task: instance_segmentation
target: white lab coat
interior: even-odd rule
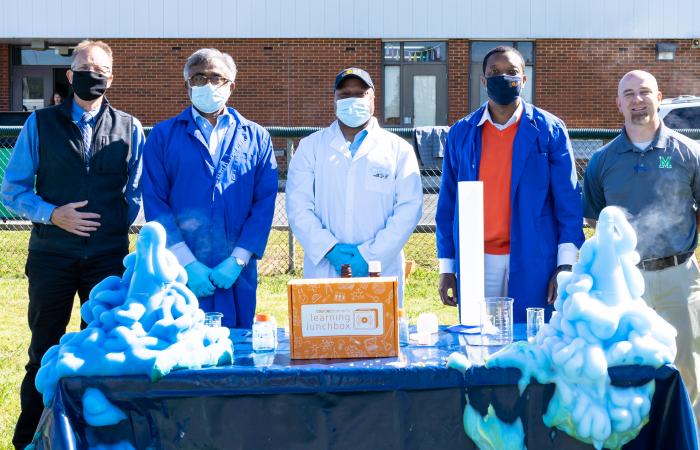
[[[289,164],[286,191],[286,207],[290,227],[304,249],[304,278],[330,278],[340,276],[324,255],[338,243],[359,245],[359,250],[366,261],[377,260],[381,262],[383,276],[397,276],[399,280],[399,299],[403,303],[404,259],[402,249],[420,219],[422,211],[422,184],[417,160],[411,145],[401,138],[379,127],[376,119],[372,117],[367,135],[353,158],[337,122],[301,140],[297,151]]]

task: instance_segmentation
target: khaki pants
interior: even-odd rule
[[[645,281],[645,293],[643,297],[649,306],[655,309],[657,313],[676,328],[678,334],[676,339],[677,351],[675,362],[688,391],[695,415],[696,427],[700,430],[700,395],[699,391],[700,369],[700,270],[696,259],[693,255],[686,263],[658,271],[641,271]]]

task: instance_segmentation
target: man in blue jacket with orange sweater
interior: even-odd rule
[[[561,120],[549,113],[525,102],[519,95],[526,80],[523,56],[515,48],[500,46],[488,52],[484,59],[481,81],[487,88],[489,101],[451,127],[446,143],[441,187],[436,216],[438,257],[440,265],[440,296],[444,304],[454,306],[458,303],[457,285],[459,237],[457,194],[458,181],[482,181],[484,186],[485,296],[508,296],[515,298],[514,317],[516,322],[525,322],[527,307],[543,307],[552,303],[556,297],[556,275],[563,270],[569,270],[576,259],[578,248],[584,240],[582,229],[582,204],[571,146],[566,128]]]

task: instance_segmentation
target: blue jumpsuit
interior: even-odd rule
[[[167,247],[184,241],[198,261],[212,268],[229,256],[236,246],[252,252],[252,257],[231,289],[216,289],[214,296],[199,298],[200,306],[204,311],[216,311],[224,313],[223,324],[228,327],[247,328],[252,326],[256,303],[257,271],[256,260],[262,256],[270,233],[278,186],[277,166],[269,133],[261,126],[246,119],[233,108],[228,109],[235,119],[224,139],[219,162],[215,166],[205,141],[188,108],[177,116],[156,125],[149,135],[144,148],[143,198],[146,220],[160,222],[167,231]]]

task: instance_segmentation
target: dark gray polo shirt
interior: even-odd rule
[[[584,206],[584,217],[597,220],[600,212],[605,206],[612,205],[621,207],[628,213],[628,217],[638,236],[637,250],[643,260],[669,256],[694,250],[697,244],[697,230],[695,206],[700,203],[700,144],[668,128],[662,124],[651,144],[643,151],[633,145],[623,130],[619,136],[597,151],[591,158],[586,169],[583,188]]]

